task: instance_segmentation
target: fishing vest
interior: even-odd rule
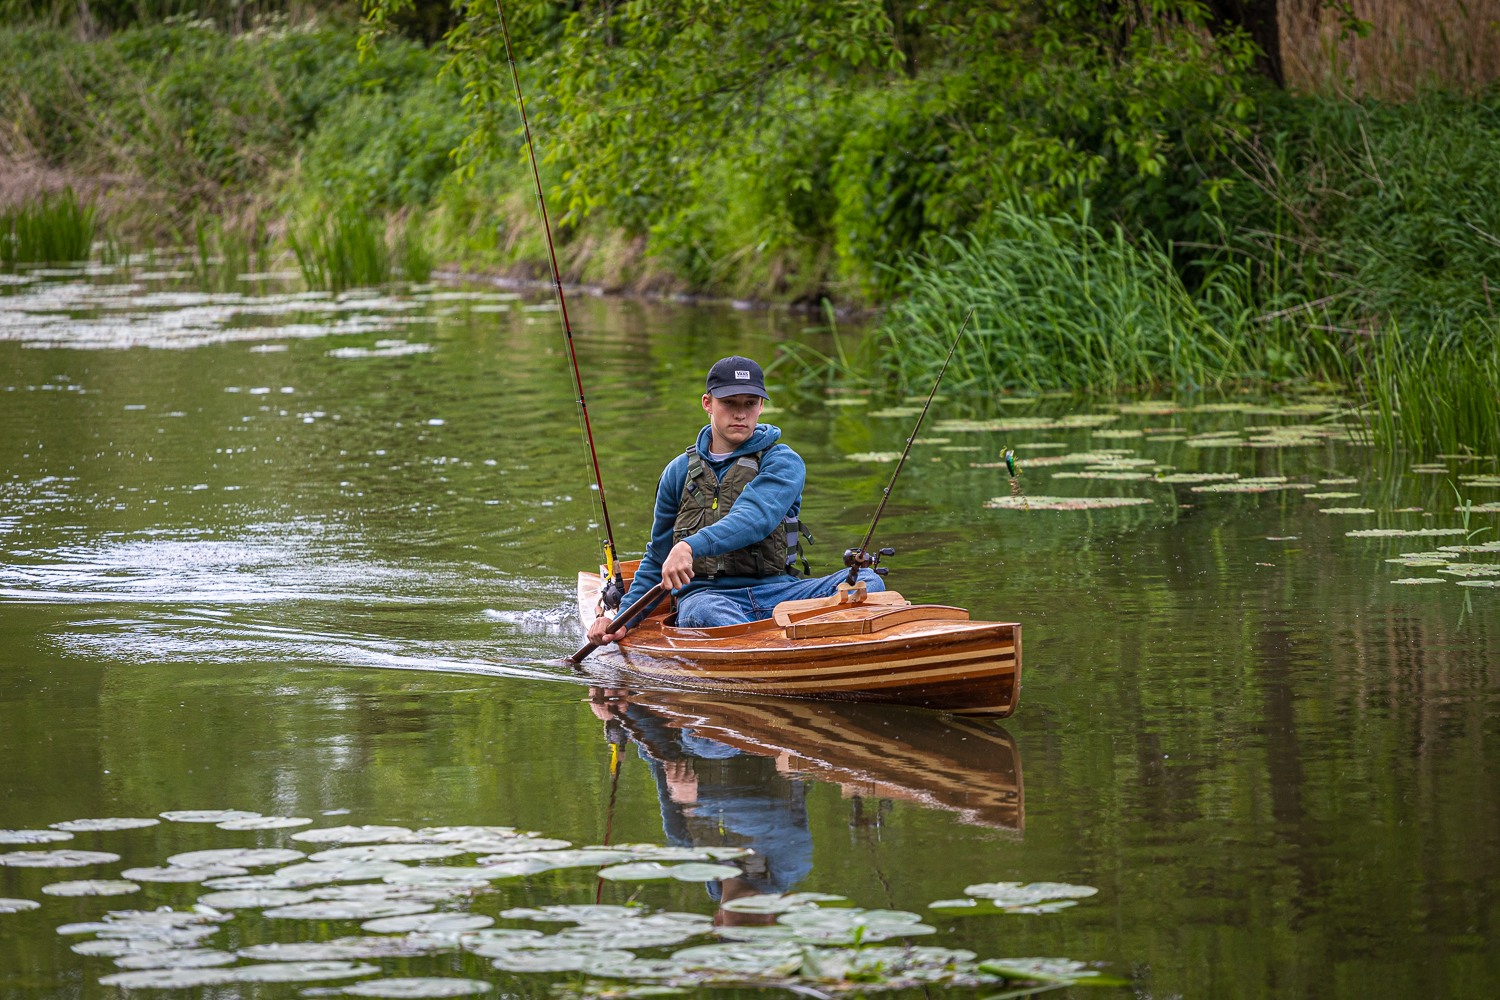
[[[705,466],[694,444],[687,448],[688,466],[673,532],[673,545],[722,519],[760,470],[760,464],[767,449],[736,459],[717,481],[711,469]],[[802,554],[801,537],[813,538],[797,517],[784,517],[782,522],[764,539],[746,547],[716,556],[696,557],[693,562],[694,578],[712,580],[722,577],[762,578],[787,574],[797,576],[796,561],[801,558],[803,575],[810,575],[810,568]]]

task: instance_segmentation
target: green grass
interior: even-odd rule
[[[71,188],[65,188],[60,194],[49,195],[0,211],[0,264],[12,266],[18,263],[71,262],[89,259],[96,232],[95,209],[92,204],[84,204]]]
[[[308,288],[338,292],[351,288],[383,285],[391,279],[393,271],[393,254],[385,239],[383,217],[374,215],[353,204],[346,203],[334,211],[289,230],[288,239]]]
[[[1437,454],[1500,455],[1500,326],[1470,322],[1459,334],[1405,335],[1396,327],[1377,335],[1370,349],[1362,383],[1374,415],[1373,429],[1378,442],[1391,449],[1404,448],[1415,458],[1429,460]]]

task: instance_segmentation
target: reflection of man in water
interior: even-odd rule
[[[772,758],[743,753],[722,743],[667,725],[665,719],[624,699],[604,700],[626,692],[591,688],[591,706],[596,716],[606,722],[606,733],[616,744],[630,737],[656,781],[664,832],[670,845],[685,847],[731,846],[751,848],[755,853],[738,860],[745,870],[744,876],[706,884],[710,896],[720,902],[750,894],[787,892],[810,873],[812,866],[812,841],[808,825],[803,781],[779,773]],[[721,910],[718,922],[742,923],[741,915]]]

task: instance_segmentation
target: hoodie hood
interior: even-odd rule
[[[769,424],[759,423],[748,440],[729,455],[730,460],[766,449],[777,443],[781,435],[779,427]],[[709,460],[712,438],[711,425],[705,425],[700,431],[697,440],[698,452],[705,460]]]

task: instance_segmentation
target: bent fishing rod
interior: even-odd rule
[[[535,150],[502,0],[495,0],[513,83],[518,111],[521,118],[545,238],[549,253],[550,265],[573,372],[577,398],[598,494],[605,536],[605,577],[600,594],[604,605],[612,610],[617,608],[624,595],[623,579],[615,543],[585,397],[581,373],[550,226]]]
[[[871,554],[869,547],[875,531],[896,482],[928,412],[958,344],[961,340],[975,308],[971,306],[953,342],[910,436],[906,439],[906,444],[889,484],[885,488],[881,502],[864,539],[859,547],[846,550],[844,554],[844,564],[850,568],[845,583],[851,587],[856,585],[859,569],[869,568],[882,577],[888,573],[887,569],[878,566],[881,556],[895,556],[894,548],[883,548]]]

